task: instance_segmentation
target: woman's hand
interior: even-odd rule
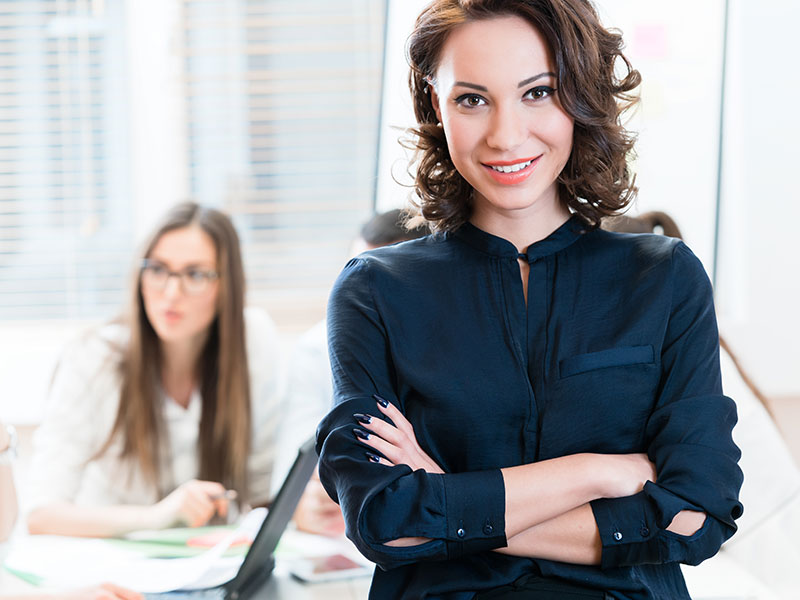
[[[414,471],[421,469],[429,473],[445,473],[437,463],[430,458],[417,442],[413,427],[401,412],[392,404],[376,395],[377,405],[378,410],[389,418],[394,425],[381,419],[365,414],[356,414],[352,416],[360,425],[353,430],[359,441],[374,448],[382,457],[370,452],[367,457],[374,462],[391,466],[403,464],[407,465]]]
[[[224,518],[228,512],[228,494],[224,486],[218,482],[191,480],[181,485],[159,502],[153,506],[154,524],[157,529],[180,525],[186,525],[190,527],[197,527],[205,525],[217,514]]]
[[[371,452],[367,454],[368,459],[373,462],[390,466],[406,464],[414,471],[421,469],[428,473],[441,474],[445,472],[427,454],[418,444],[412,425],[394,405],[379,396],[375,395],[378,410],[389,418],[393,424],[366,414],[355,414],[354,418],[360,425],[353,430],[358,440],[380,452],[383,456]],[[416,546],[429,542],[431,538],[415,537],[405,537],[385,542],[384,545],[395,547],[409,547]]]
[[[595,455],[600,462],[597,474],[600,476],[601,490],[602,497],[613,498],[631,496],[641,491],[647,481],[656,482],[656,473],[655,466],[644,453],[632,454]]]

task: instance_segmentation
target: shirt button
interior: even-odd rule
[[[648,528],[646,527],[642,527],[640,531],[640,533],[642,537],[646,537],[648,536],[650,532]]]
[[[456,533],[459,538],[463,538],[465,535],[465,531],[463,528],[459,528]]]
[[[483,530],[484,534],[489,535],[493,533],[493,528],[491,524],[488,523],[484,525]]]
[[[614,532],[613,535],[614,540],[619,541],[621,541],[623,537],[623,536],[621,532],[617,531],[618,532]]]

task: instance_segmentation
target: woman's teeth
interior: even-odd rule
[[[529,160],[524,162],[506,166],[497,166],[489,165],[492,169],[498,172],[505,173],[510,173],[514,172],[519,171],[525,168],[533,162],[533,160]]]

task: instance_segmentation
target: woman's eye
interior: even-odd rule
[[[462,106],[472,108],[480,106],[485,103],[484,99],[480,96],[475,94],[466,94],[461,96],[456,99],[456,103]]]
[[[162,276],[167,272],[164,266],[156,264],[152,265],[148,265],[147,269],[155,276]]]
[[[206,275],[204,271],[191,270],[186,271],[186,276],[191,280],[196,282],[204,279]]]
[[[555,88],[547,86],[538,86],[533,88],[526,93],[526,96],[532,99],[537,100],[543,99],[550,96],[555,92]]]

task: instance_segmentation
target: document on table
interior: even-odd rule
[[[153,547],[158,541],[171,539],[169,531],[132,535],[130,543],[122,543],[118,540],[95,539],[37,535],[24,537],[15,542],[4,564],[8,570],[38,585],[50,588],[83,587],[109,582],[147,593],[208,588],[223,584],[235,576],[244,558],[243,554],[226,557],[226,552],[236,541],[246,537],[253,539],[266,515],[266,509],[260,508],[249,512],[235,529],[231,529],[212,547],[194,556],[173,558],[153,558]],[[176,556],[183,556],[185,551],[176,549]],[[139,548],[136,539],[147,540]],[[168,547],[161,555],[169,555]]]

